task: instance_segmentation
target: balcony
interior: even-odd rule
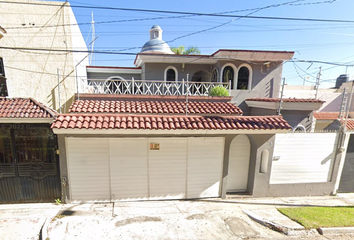
[[[208,82],[189,82],[183,80],[179,82],[171,82],[148,80],[126,80],[114,79],[110,80],[102,79],[86,79],[81,81],[81,86],[83,90],[83,93],[106,94],[122,94],[145,95],[186,95],[186,94],[194,96],[207,96],[209,92],[213,87],[218,86],[223,86],[230,91],[230,83]]]

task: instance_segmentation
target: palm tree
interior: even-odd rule
[[[178,47],[172,47],[171,50],[172,51],[176,54],[189,55],[198,55],[200,54],[200,50],[196,47],[188,47],[186,50],[185,47],[182,45]]]

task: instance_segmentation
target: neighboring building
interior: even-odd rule
[[[45,202],[51,202],[60,197],[61,193],[61,184],[59,172],[59,158],[57,154],[57,142],[56,137],[50,127],[53,120],[57,113],[44,105],[30,98],[0,98],[0,198],[0,203]]]
[[[9,97],[31,97],[54,109],[65,111],[70,106],[73,96],[76,92],[75,76],[86,76],[86,65],[88,65],[87,54],[72,52],[72,50],[77,50],[88,51],[72,10],[67,2],[27,1],[29,0],[15,0],[13,1],[4,1],[0,3],[1,12],[5,13],[1,18],[1,26],[5,28],[7,32],[5,37],[0,41],[0,54],[6,74],[6,85]],[[50,49],[63,50],[63,52],[53,51]],[[34,49],[44,49],[40,51]],[[77,64],[82,60],[82,64]]]
[[[81,93],[129,94],[144,95],[186,95],[187,93],[191,95],[207,95],[210,89],[217,85],[222,85],[230,90],[230,95],[233,96],[232,102],[237,105],[248,115],[249,110],[244,100],[250,97],[260,97],[264,98],[277,97],[279,93],[282,72],[283,62],[292,58],[295,52],[283,51],[266,51],[244,50],[221,49],[210,55],[178,55],[173,53],[168,46],[162,39],[162,30],[159,26],[155,25],[150,29],[150,39],[142,48],[140,53],[138,53],[134,62],[135,66],[130,68],[119,67],[87,66],[87,79],[81,79],[80,85]]]

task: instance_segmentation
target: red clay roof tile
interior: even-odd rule
[[[88,100],[76,100],[71,106],[69,110],[70,113],[133,113],[156,114],[185,114],[186,108],[186,103],[179,101],[123,101]],[[204,114],[208,115],[213,114],[242,115],[242,110],[234,104],[229,102],[188,102],[188,114]]]
[[[31,98],[6,98],[0,97],[0,118],[41,118],[39,119],[48,118],[54,118],[57,114],[55,111],[47,107]]]
[[[222,117],[218,116],[185,116],[177,115],[173,116],[153,115],[130,115],[106,114],[102,115],[82,114],[65,114],[59,116],[52,125],[52,128],[64,129],[68,128],[73,129],[155,129],[167,130],[184,129],[192,130],[211,129],[220,130],[222,129],[229,130],[244,129],[249,130],[262,129],[267,130],[278,129],[287,130],[292,128],[281,116],[263,116],[259,117],[237,116],[226,116]]]
[[[339,119],[339,112],[315,112],[313,115],[315,119],[320,120],[334,120]]]

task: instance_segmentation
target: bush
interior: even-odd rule
[[[209,91],[209,96],[229,96],[228,88],[227,90],[225,87],[221,86],[217,86],[213,88]]]

